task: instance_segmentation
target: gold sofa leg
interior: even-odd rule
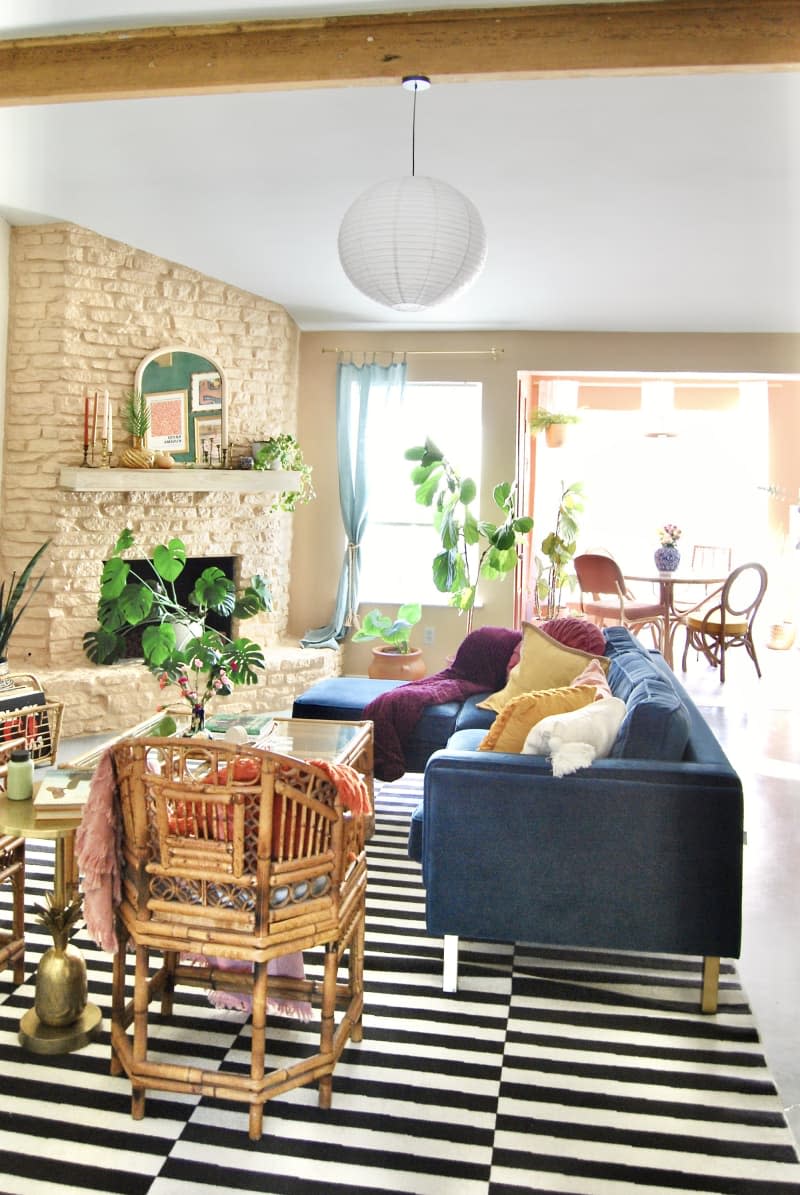
[[[709,1014],[717,1013],[719,975],[720,971],[720,957],[706,956],[703,961],[701,1005],[701,1012]]]

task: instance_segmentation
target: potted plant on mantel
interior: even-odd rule
[[[414,680],[425,675],[425,665],[420,649],[410,647],[410,630],[421,619],[421,606],[415,602],[401,605],[394,620],[377,609],[370,611],[365,617],[360,628],[352,637],[353,643],[381,639],[382,645],[372,649],[373,659],[367,674],[374,679]]]
[[[257,574],[238,594],[234,583],[216,566],[207,567],[197,579],[185,606],[177,598],[174,583],[186,566],[186,545],[177,537],[155,548],[147,563],[149,576],[139,575],[121,553],[135,546],[133,533],[127,528],[119,537],[103,569],[97,610],[99,629],[84,634],[83,645],[88,658],[95,664],[113,664],[123,658],[128,636],[134,631],[141,632],[141,649],[146,667],[158,678],[161,688],[176,684],[180,698],[191,706],[190,733],[197,733],[203,727],[207,705],[213,697],[230,695],[233,687],[258,683],[258,671],[266,666],[261,646],[248,638],[231,639],[205,623],[210,612],[245,620],[272,608],[268,583]]]
[[[278,469],[299,474],[299,484],[295,490],[281,491],[272,508],[294,513],[298,504],[309,502],[316,496],[311,479],[312,468],[305,461],[301,447],[294,436],[289,433],[280,433],[266,439],[252,441],[251,448],[253,455],[253,469],[258,470],[269,470]]]
[[[44,573],[34,580],[32,576],[37,563],[51,542],[49,539],[37,549],[20,574],[12,573],[10,582],[0,581],[0,684],[8,672],[7,651],[10,638],[18,622],[32,598],[38,590],[44,579]],[[30,583],[30,587],[26,600],[22,600]]]

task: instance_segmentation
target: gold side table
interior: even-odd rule
[[[80,816],[66,817],[61,821],[36,822],[33,800],[10,800],[4,795],[0,795],[0,833],[11,834],[27,839],[52,840],[55,844],[54,887],[54,902],[64,907],[76,893],[74,857],[75,834],[80,822]],[[103,1028],[100,1008],[88,1001],[80,1016],[70,1024],[63,1026],[49,1026],[42,1023],[34,1009],[28,1010],[21,1018],[18,1039],[24,1047],[38,1053],[49,1054],[67,1053],[83,1047],[95,1038]]]

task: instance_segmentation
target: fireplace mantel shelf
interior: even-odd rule
[[[299,482],[299,473],[276,470],[231,470],[200,468],[144,469],[63,467],[60,472],[59,484],[62,489],[87,492],[129,492],[134,491],[263,493],[297,489]]]

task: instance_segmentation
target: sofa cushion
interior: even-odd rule
[[[682,760],[688,744],[691,726],[688,712],[677,693],[668,682],[651,672],[650,676],[644,677],[634,685],[625,699],[627,710],[610,753],[611,758],[644,759],[676,762]]]
[[[313,718],[346,721],[360,720],[367,705],[382,693],[393,689],[406,682],[398,681],[378,680],[360,676],[346,677],[342,676],[328,678],[317,682],[293,701],[292,716],[298,718]]]
[[[608,756],[626,713],[626,705],[620,698],[606,697],[568,713],[546,717],[539,722],[529,731],[522,748],[522,754],[547,755],[552,759],[553,776],[565,776],[590,765],[595,758],[604,758]]]
[[[506,686],[478,704],[483,708],[491,709],[499,713],[508,702],[524,693],[556,688],[569,685],[594,656],[591,654],[563,644],[553,639],[534,624],[523,623],[522,651],[519,663],[510,671]],[[602,659],[601,666],[606,666]]]
[[[468,697],[462,704],[456,719],[455,732],[464,729],[476,728],[486,730],[491,726],[496,716],[495,712],[482,707],[480,703],[488,697],[488,692]]]
[[[544,718],[577,710],[595,701],[596,687],[588,686],[569,686],[523,694],[509,702],[498,715],[479,747],[483,751],[491,751],[519,753],[532,726]]]

